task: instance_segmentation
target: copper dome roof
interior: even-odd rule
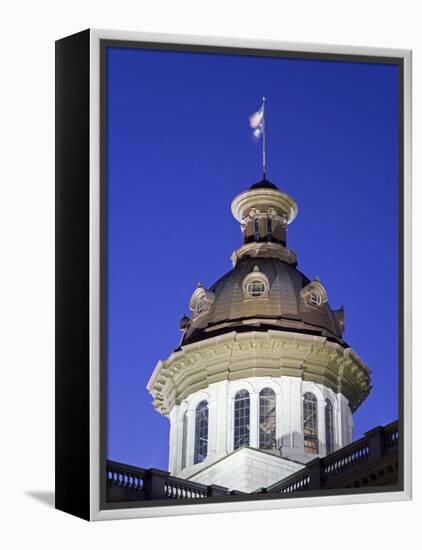
[[[311,281],[293,265],[274,257],[255,257],[243,255],[237,262],[233,269],[220,278],[209,290],[202,289],[206,306],[203,310],[198,312],[191,306],[193,313],[190,321],[186,325],[182,345],[212,337],[227,332],[235,331],[240,332],[254,330],[280,330],[322,335],[347,347],[342,338],[343,318],[343,310],[333,311],[325,299],[317,307],[307,300],[306,288],[311,288],[314,284],[323,289],[318,280]],[[245,278],[254,279],[255,275],[267,282],[266,295],[255,297],[251,296],[245,289]]]

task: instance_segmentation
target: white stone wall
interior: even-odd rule
[[[269,486],[290,475],[303,468],[302,464],[283,458],[271,455],[261,451],[247,447],[243,447],[195,474],[190,478],[194,481],[208,485],[213,484],[221,485],[230,489],[249,493],[261,488]]]
[[[246,389],[250,396],[250,447],[259,448],[259,392],[265,388],[272,388],[276,397],[276,432],[277,448],[281,450],[281,456],[304,464],[317,456],[326,456],[325,427],[325,407],[326,399],[330,400],[333,407],[334,425],[334,438],[335,450],[352,442],[353,419],[346,398],[341,394],[336,394],[325,386],[296,377],[283,376],[279,378],[269,377],[256,377],[243,379],[236,381],[222,381],[209,385],[207,389],[194,392],[179,405],[174,406],[169,416],[171,425],[170,434],[170,446],[169,469],[172,474],[185,478],[195,477],[201,471],[233,452],[234,426],[234,397],[239,390]],[[303,397],[306,392],[311,392],[317,398],[319,455],[305,453],[303,433]],[[208,449],[207,458],[201,463],[194,465],[195,410],[201,400],[207,400],[209,408],[208,426]],[[186,453],[186,467],[182,470],[183,415],[187,413],[188,423]]]

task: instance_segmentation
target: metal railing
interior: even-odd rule
[[[362,465],[371,463],[390,453],[397,451],[399,441],[398,420],[384,427],[378,427],[365,433],[364,437],[337,451],[323,458],[317,458],[307,464],[303,469],[276,483],[267,488],[254,492],[279,493],[289,493],[307,490],[320,489],[338,483],[341,478],[357,474],[361,471]]]

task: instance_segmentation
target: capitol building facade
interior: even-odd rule
[[[233,199],[231,210],[234,217],[240,223],[243,243],[232,255],[232,269],[209,288],[198,284],[189,300],[190,316],[181,319],[182,340],[176,350],[157,364],[147,386],[156,409],[170,420],[169,469],[172,476],[208,485],[216,485],[247,493],[267,487],[300,470],[313,459],[326,456],[351,443],[353,434],[353,414],[370,392],[370,370],[343,338],[345,324],[343,308],[335,310],[329,305],[327,291],[318,277],[310,279],[298,270],[296,254],[287,247],[287,228],[297,215],[298,208],[293,199],[264,178]]]

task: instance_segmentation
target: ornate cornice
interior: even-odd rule
[[[148,383],[147,388],[153,397],[155,407],[162,415],[168,415],[174,406],[191,394],[219,381],[264,376],[278,377],[291,376],[325,385],[337,393],[341,393],[348,399],[352,412],[362,403],[370,391],[370,370],[351,348],[346,348],[323,337],[296,333],[270,330],[266,332],[229,333],[186,345],[172,354],[165,360],[159,361]]]
[[[296,217],[298,210],[296,202],[288,195],[278,190],[258,188],[243,192],[236,196],[232,203],[231,208],[233,215],[237,221],[242,222],[249,214],[252,208],[256,208],[259,210],[266,210],[269,208],[274,208],[278,215],[286,219],[286,224],[291,223]]]
[[[279,244],[267,242],[264,243],[252,242],[243,245],[232,253],[231,258],[233,268],[239,259],[245,255],[254,258],[276,258],[287,263],[296,265],[297,261],[296,254],[291,250]]]

